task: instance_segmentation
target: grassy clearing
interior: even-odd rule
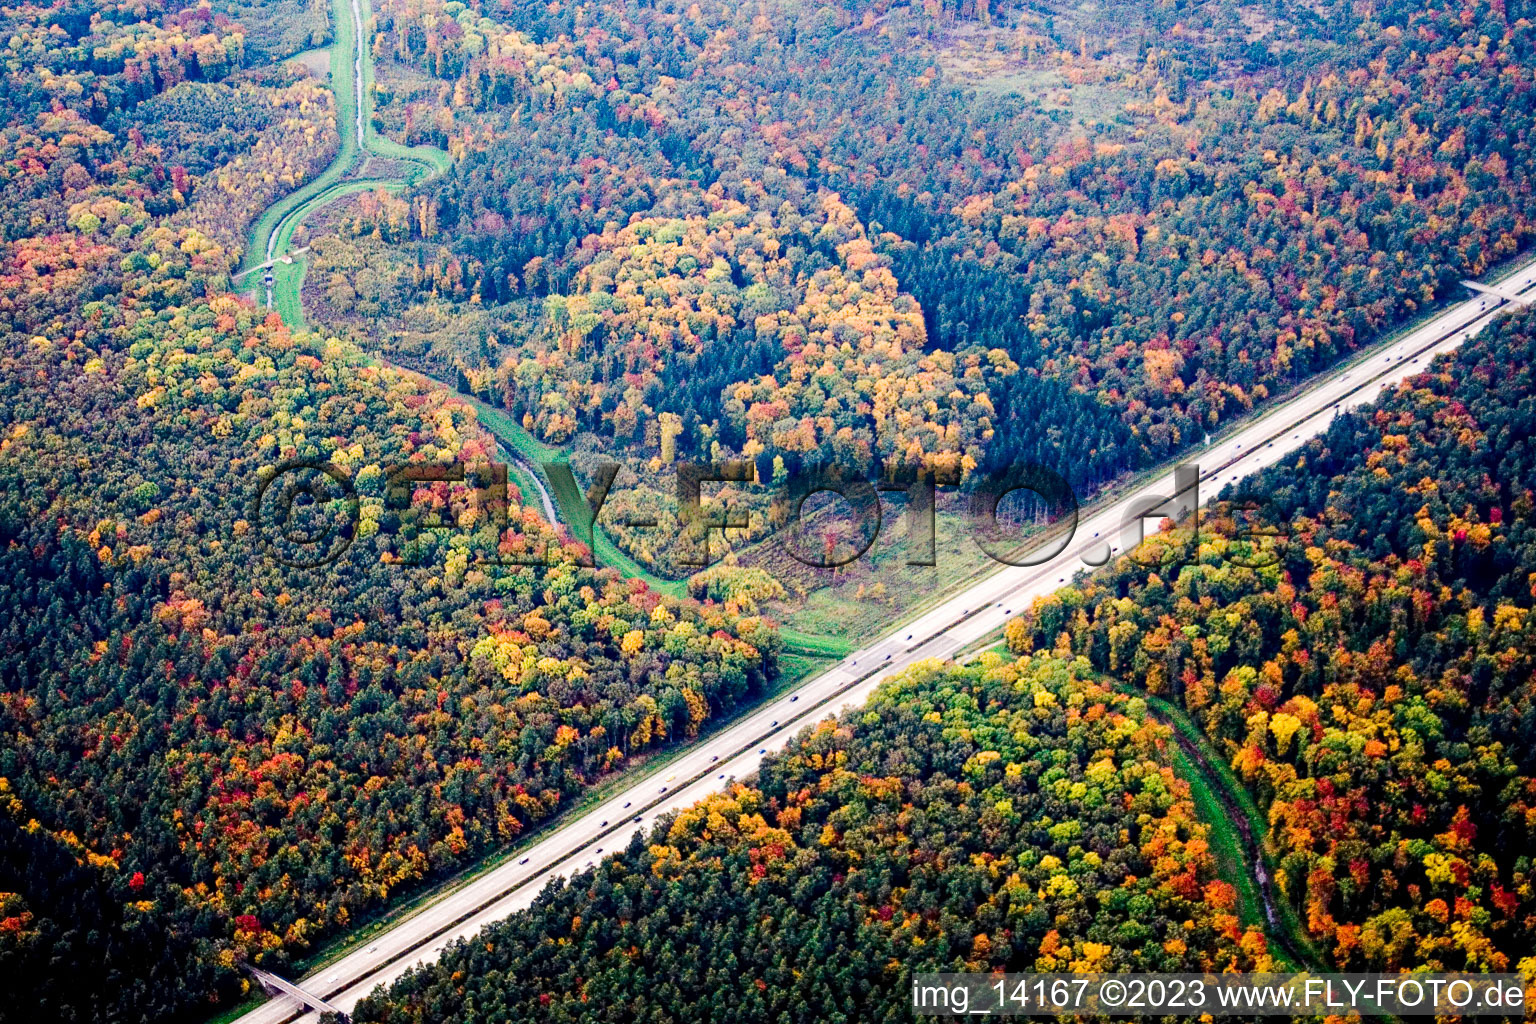
[[[845,654],[915,619],[956,593],[1006,567],[983,553],[972,539],[969,520],[962,512],[960,497],[940,494],[932,565],[907,565],[909,558],[927,555],[914,549],[902,498],[891,499],[880,533],[863,557],[834,571],[803,566],[786,554],[775,536],[738,555],[742,565],[762,567],[779,579],[792,594],[789,600],[768,603],[764,610],[782,624],[786,636],[797,636],[803,644],[814,638]],[[1052,527],[1027,533],[1029,546],[1051,539],[1062,527]]]
[[[517,486],[523,497],[523,503],[528,507],[537,507],[540,503],[538,497],[538,488],[537,483],[531,475],[524,470],[520,464],[513,464],[508,467],[509,480]]]
[[[1217,841],[1236,843],[1245,863],[1251,863],[1253,856],[1261,857],[1271,879],[1275,877],[1275,851],[1268,840],[1268,821],[1226,762],[1211,745],[1208,739],[1183,710],[1165,699],[1123,686],[1124,691],[1145,700],[1156,715],[1170,725],[1183,738],[1194,755],[1185,761],[1193,774],[1188,775],[1199,807],[1202,793],[1209,802],[1206,807],[1213,815],[1207,822],[1213,826],[1213,850]],[[1289,901],[1276,888],[1273,903],[1287,942],[1307,963],[1299,966],[1313,967],[1325,963],[1323,956],[1308,936]],[[1243,874],[1256,896],[1257,884],[1250,869]],[[1283,958],[1283,950],[1273,950],[1279,960]],[[1234,817],[1241,816],[1241,825]]]
[[[1261,894],[1244,855],[1242,840],[1226,817],[1224,804],[1212,787],[1211,781],[1199,765],[1186,755],[1182,747],[1175,745],[1173,749],[1173,762],[1177,774],[1188,782],[1198,818],[1209,826],[1208,837],[1219,875],[1236,888],[1239,899],[1238,910],[1242,925],[1263,927],[1266,921]]]
[[[835,661],[850,654],[856,647],[853,643],[844,639],[818,634],[802,632],[788,627],[781,627],[780,634],[784,642],[786,653],[792,652],[799,656]]]
[[[273,267],[273,304],[283,322],[292,329],[298,329],[305,326],[300,296],[307,267],[301,258],[289,263],[279,263]]]
[[[330,47],[321,47],[303,51],[285,59],[284,63],[297,63],[303,65],[314,77],[319,78],[328,74],[330,69]]]
[[[1242,815],[1256,841],[1261,843],[1268,830],[1268,822],[1224,759],[1212,748],[1208,739],[1182,709],[1163,698],[1132,689],[1125,690],[1145,700],[1153,710],[1202,753],[1206,768],[1215,779],[1215,785]]]

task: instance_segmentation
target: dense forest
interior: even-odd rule
[[[1341,968],[1368,970],[1428,966],[1482,971],[1536,968],[1536,901],[1531,890],[1536,847],[1536,730],[1533,513],[1536,508],[1536,320],[1524,313],[1509,317],[1361,413],[1343,415],[1295,458],[1244,482],[1199,523],[1198,543],[1189,525],[1156,537],[1133,559],[1045,600],[1009,629],[1013,649],[1058,648],[1084,656],[1098,669],[1182,704],[1224,754],[1267,815],[1281,885],[1312,937]]]
[[[391,466],[491,462],[495,446],[464,403],[325,335],[297,332],[227,290],[249,220],[328,161],[338,142],[333,98],[295,66],[241,71],[243,31],[209,9],[9,8],[4,129],[0,133],[0,786],[0,1020],[196,1020],[245,991],[242,961],[280,969],[323,939],[518,838],[609,773],[729,711],[773,678],[778,640],[765,620],[664,598],[611,572],[582,569],[577,548],[512,490],[505,506],[443,482],[390,493]],[[307,532],[339,521],[342,544],[333,563],[309,568]],[[354,515],[343,496],[292,476],[306,458],[350,483]],[[282,499],[296,517],[284,531]]]
[[[1107,569],[1038,603],[1006,630],[1015,661],[992,652],[962,667],[926,664],[887,684],[864,709],[810,728],[752,779],[681,813],[603,864],[546,891],[537,904],[359,1005],[357,1019],[375,1024],[513,1019],[908,1020],[910,975],[921,970],[1251,969],[1271,962],[1265,935],[1239,929],[1233,887],[1213,876],[1205,830],[1167,761],[1171,733],[1118,685],[1176,701],[1202,726],[1266,814],[1279,888],[1330,965],[1347,970],[1528,971],[1536,966],[1536,908],[1531,901],[1533,776],[1532,482],[1536,480],[1536,317],[1521,313],[1369,408],[1342,416],[1293,460],[1248,480],[1191,525],[1165,531]]]
[[[371,197],[319,260],[312,290],[329,298],[331,318],[389,316],[388,352],[510,409],[539,439],[561,445],[588,434],[612,454],[756,457],[760,477],[832,462],[856,472],[923,467],[946,473],[1036,461],[1060,470],[1081,493],[1168,457],[1445,298],[1530,242],[1533,33],[1522,4],[1398,0],[1375,5],[1103,4],[1096,13],[1046,5],[722,3],[511,4],[479,0],[382,0],[377,7],[378,124],[456,154],[456,168],[414,198]],[[657,543],[618,537],[641,562],[671,573]],[[669,501],[640,475],[636,506]]]
[[[476,1024],[499,1020],[910,1021],[911,977],[920,971],[1265,970],[1272,965],[1264,934],[1239,926],[1234,887],[1219,878],[1186,785],[1170,766],[1171,731],[1149,717],[1144,703],[1093,679],[1085,662],[1048,655],[1011,659],[994,652],[965,667],[926,662],[885,685],[865,707],[805,730],[786,752],[769,757],[758,776],[675,815],[626,849],[543,894],[534,907],[451,947],[437,964],[410,973],[389,992],[360,1002],[353,1019],[370,1024]]]
[[[988,0],[650,1],[374,0],[364,37],[378,70],[366,105],[383,139],[446,149],[453,167],[400,192],[366,190],[311,216],[305,306],[321,330],[300,329],[232,292],[258,217],[332,165],[352,116],[322,77],[335,27],[318,0],[51,0],[0,7],[0,991],[0,1021],[199,1021],[247,994],[247,963],[287,972],[329,940],[520,839],[610,776],[728,716],[779,680],[781,580],[750,559],[693,574],[677,599],[603,569],[526,495],[486,488],[499,449],[469,403],[394,364],[429,370],[571,457],[586,483],[599,458],[621,457],[610,535],[645,568],[682,578],[674,461],[749,459],[758,477],[713,493],[753,512],[738,546],[777,528],[761,487],[831,462],[854,474],[925,472],[956,480],[1029,459],[1062,471],[1082,494],[1161,461],[1446,299],[1531,244],[1536,10],[1523,0],[1057,5]],[[370,1022],[541,1017],[823,1019],[904,1016],[905,981],[918,969],[1216,969],[1268,966],[1268,939],[1245,928],[1162,724],[1138,690],[1187,712],[1264,812],[1278,891],[1333,966],[1536,971],[1533,545],[1536,320],[1521,314],[1467,346],[1206,513],[1033,608],[1007,629],[1011,654],[910,671],[864,709],[810,729],[752,779],[702,803],[358,1011]],[[472,467],[462,484],[395,473],[456,461]]]
[[[731,4],[702,8],[694,32],[661,31],[686,17],[663,9],[508,10],[521,36],[464,8],[453,23],[415,2],[385,8],[399,46],[454,82],[470,126],[510,119],[519,137],[468,151],[461,169],[440,184],[434,231],[453,233],[458,264],[427,285],[495,301],[513,286],[563,293],[607,251],[602,224],[622,224],[660,207],[675,224],[713,192],[767,190],[764,213],[815,216],[833,186],[848,193],[935,335],[929,343],[953,351],[985,334],[1022,363],[1089,396],[1107,392],[1127,423],[1150,435],[1159,408],[1176,407],[1198,427],[1214,426],[1226,404],[1247,405],[1253,385],[1285,384],[1355,345],[1349,335],[1369,332],[1466,272],[1477,273],[1526,234],[1519,120],[1526,100],[1518,70],[1530,42],[1519,24],[1462,26],[1456,11],[1412,8],[1411,31],[1387,28],[1373,53],[1316,46],[1335,63],[1193,83],[1178,108],[1164,95],[1180,61],[1155,53],[1116,84],[1132,102],[1133,140],[1105,124],[1091,138],[1043,128],[1027,96],[984,99],[937,80],[898,90],[909,61],[934,55],[889,33],[827,41],[794,25],[795,4],[776,10],[791,34],[743,24],[764,15]],[[662,264],[636,270],[668,295],[712,264],[647,246],[634,256]],[[578,333],[601,355],[654,332],[598,310],[599,321]],[[686,400],[664,385],[647,396],[684,415],[719,402],[695,371]],[[803,251],[790,261],[792,293],[814,280],[818,240],[789,241]],[[751,285],[763,256],[715,244],[738,285]],[[693,347],[739,360],[743,348],[700,337]],[[752,329],[762,312],[743,294],[738,323]],[[1133,324],[1168,332],[1126,344]],[[1510,94],[1490,97],[1481,67]],[[1365,38],[1385,26],[1363,22],[1350,35]],[[1455,231],[1443,247],[1430,250],[1433,233]],[[835,52],[836,74],[811,62]],[[624,293],[611,282],[602,290],[623,306]],[[1416,248],[1396,243],[1429,229]],[[821,260],[836,267],[839,254],[822,248]],[[458,136],[422,134],[452,146]]]

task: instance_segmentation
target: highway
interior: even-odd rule
[[[283,994],[311,1008],[323,1012],[342,1012],[332,1005],[316,999],[298,987],[278,976],[251,966],[246,968],[258,982],[268,991]]]
[[[1224,485],[1275,463],[1324,430],[1337,412],[1369,403],[1386,387],[1425,369],[1434,355],[1452,350],[1511,303],[1501,292],[1522,299],[1536,283],[1536,263],[1503,280],[1499,293],[1481,293],[1335,373],[1238,430],[1184,456],[1183,463],[1199,467],[1199,485],[1175,496],[1174,472],[1162,473],[1134,491],[1080,509],[1077,527],[1065,545],[1055,536],[1044,543],[1061,550],[1040,566],[1002,568],[685,752],[665,767],[579,815],[525,851],[407,919],[335,963],[297,983],[310,996],[350,1012],[362,996],[418,964],[434,961],[447,945],[528,906],[546,883],[594,865],[604,854],[625,848],[634,832],[651,828],[658,816],[684,807],[755,771],[765,754],[781,749],[807,724],[864,702],[882,681],[923,660],[947,658],[994,633],[1035,598],[1050,594],[1078,573],[1133,545],[1139,535],[1135,516],[1154,506],[1179,515],[1216,496]],[[282,1024],[319,1019],[292,996],[279,996],[240,1018],[237,1024]],[[1147,533],[1157,529],[1157,518],[1146,518]]]

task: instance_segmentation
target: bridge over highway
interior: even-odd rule
[[[1496,284],[1488,285],[1468,280],[1459,282],[1474,293],[1496,297],[1517,307],[1523,307],[1536,300],[1536,295],[1522,295],[1504,284]]]
[[[299,1004],[297,1009],[321,1013],[334,1013],[344,1015],[342,1011],[308,992],[302,988],[276,975],[247,964],[247,969],[268,992],[277,994],[281,1002],[295,1001]]]

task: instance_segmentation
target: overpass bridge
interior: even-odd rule
[[[300,255],[308,251],[310,247],[306,246],[291,251],[281,256],[273,258],[232,275],[231,282],[237,281],[241,278],[260,270],[271,268],[278,263],[291,264],[294,256]]]
[[[1523,308],[1536,300],[1536,295],[1522,295],[1515,289],[1502,284],[1484,284],[1470,280],[1464,280],[1459,282],[1473,292],[1498,298],[1519,308]]]
[[[346,1019],[347,1015],[343,1011],[296,985],[276,975],[247,964],[246,968],[267,992],[289,997],[298,1002],[303,1010],[321,1013],[334,1013]]]

